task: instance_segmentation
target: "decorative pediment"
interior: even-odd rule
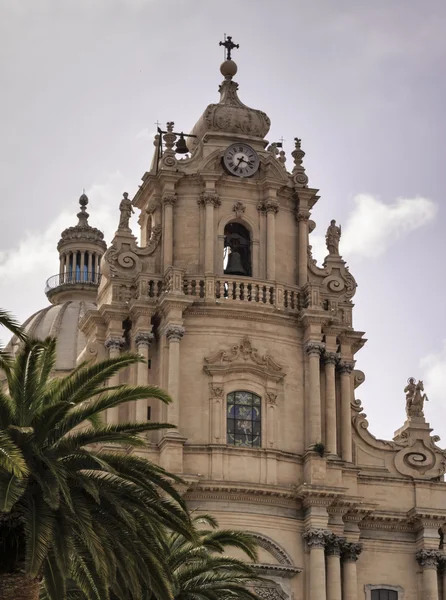
[[[308,264],[310,282],[316,283],[321,286],[321,296],[336,297],[337,301],[345,300],[349,301],[356,293],[357,284],[346,263],[340,256],[327,256],[322,267],[318,267],[315,260],[312,257],[310,252]]]
[[[268,354],[260,355],[257,349],[253,347],[249,337],[245,335],[240,343],[233,346],[229,349],[222,349],[210,356],[205,358],[205,371],[209,374],[215,374],[219,372],[249,370],[256,372],[264,377],[279,381],[285,376],[282,366],[273,358]]]

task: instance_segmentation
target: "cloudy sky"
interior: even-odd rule
[[[154,123],[174,120],[179,130],[191,128],[207,104],[216,100],[222,49],[217,46],[226,31],[241,45],[236,57],[241,100],[266,112],[272,120],[270,142],[284,136],[286,153],[292,152],[292,139],[298,135],[306,152],[305,164],[311,186],[320,189],[321,198],[312,215],[318,225],[311,240],[319,257],[323,254],[323,234],[332,217],[343,225],[342,252],[358,282],[354,324],[370,340],[356,358],[368,379],[358,391],[374,435],[387,438],[404,422],[404,386],[409,375],[423,379],[430,401],[425,408],[427,417],[446,446],[446,360],[445,273],[446,241],[444,141],[446,137],[446,5],[444,0],[377,0],[370,2],[355,0],[247,0],[231,3],[211,0],[3,0],[0,4],[0,134],[0,193],[2,210],[0,220],[0,304],[22,319],[47,304],[43,291],[46,278],[58,271],[56,246],[61,229],[76,222],[77,200],[84,187],[90,198],[90,222],[104,230],[109,241],[118,219],[117,209],[123,190],[133,194],[151,161]]]

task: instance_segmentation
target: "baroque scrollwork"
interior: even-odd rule
[[[363,549],[363,545],[361,543],[345,542],[342,545],[342,557],[345,562],[356,562]]]
[[[324,548],[332,532],[322,529],[311,529],[304,532],[302,536],[305,541],[310,549],[317,548]]]
[[[251,361],[260,366],[264,366],[273,371],[279,372],[283,371],[283,367],[267,354],[261,356],[256,348],[254,348],[248,336],[245,336],[240,343],[235,345],[229,350],[220,350],[212,356],[205,358],[205,362],[208,364],[221,363],[219,364],[232,363],[240,359],[244,361]]]
[[[154,339],[154,334],[151,332],[139,332],[135,337],[135,344],[138,349],[143,348],[150,348],[151,345]]]
[[[315,341],[309,341],[305,343],[304,348],[305,352],[309,355],[316,354],[320,356],[324,352],[325,346],[325,344],[321,342]]]
[[[118,233],[115,237],[112,244],[106,252],[103,258],[103,273],[105,276],[116,277],[118,276],[123,277],[127,276],[132,277],[143,270],[143,259],[153,254],[158,247],[161,239],[162,228],[160,224],[153,227],[149,243],[144,247],[139,247],[134,236],[122,238]]]
[[[439,563],[442,558],[442,553],[438,551],[429,549],[423,549],[416,554],[416,558],[418,562],[423,569],[436,569]]]
[[[177,325],[167,325],[167,326],[165,330],[165,334],[169,342],[173,341],[178,342],[183,338],[185,331],[184,327]]]

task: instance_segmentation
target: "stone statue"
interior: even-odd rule
[[[330,255],[339,255],[339,243],[341,236],[341,226],[337,226],[335,220],[331,220],[330,226],[328,228],[326,234],[326,244]]]
[[[119,208],[120,212],[120,218],[119,222],[118,229],[129,229],[129,223],[131,216],[134,212],[132,205],[131,200],[128,199],[128,193],[124,192]]]
[[[406,394],[406,411],[407,417],[424,417],[424,413],[423,409],[425,401],[428,401],[428,397],[424,392],[424,385],[422,380],[415,384],[415,379],[410,377],[404,391]]]

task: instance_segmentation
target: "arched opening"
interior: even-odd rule
[[[240,276],[252,276],[251,243],[250,233],[242,224],[235,222],[230,222],[225,226],[224,233],[224,273],[229,275]]]

